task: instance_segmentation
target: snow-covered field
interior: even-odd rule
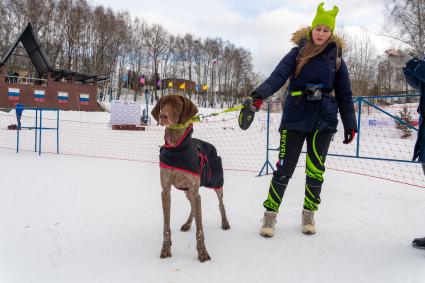
[[[258,235],[263,210],[262,202],[266,196],[270,176],[257,178],[252,172],[225,170],[225,203],[231,227],[229,231],[221,230],[217,199],[215,193],[206,189],[201,189],[204,228],[207,248],[213,260],[202,264],[197,260],[194,230],[180,233],[179,228],[189,212],[189,204],[181,191],[172,190],[172,258],[159,259],[162,240],[162,214],[158,164],[47,154],[39,155],[29,152],[14,153],[10,150],[0,149],[0,282],[11,283],[102,282],[174,282],[363,282],[425,282],[425,251],[413,249],[410,245],[413,238],[425,236],[425,189],[332,170],[327,171],[320,209],[316,217],[318,235],[306,236],[300,232],[300,218],[304,189],[304,175],[302,167],[297,169],[288,189],[278,219],[276,236],[269,240]]]

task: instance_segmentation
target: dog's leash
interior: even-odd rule
[[[190,121],[195,122],[201,122],[205,120],[205,118],[211,117],[219,115],[223,113],[226,113],[240,110],[241,109],[245,107],[242,105],[237,105],[239,106],[232,107],[219,112],[212,113],[208,115],[199,114],[193,117]]]
[[[237,105],[239,106],[232,107],[219,112],[215,112],[207,115],[200,114],[196,115],[184,124],[179,124],[167,126],[168,128],[173,129],[183,129],[188,127],[189,125],[190,124],[198,122],[202,122],[206,119],[205,118],[217,116],[221,114],[230,112],[237,111],[245,107],[242,105]]]

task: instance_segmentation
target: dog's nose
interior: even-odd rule
[[[166,114],[162,113],[159,115],[160,120],[161,119],[167,119],[168,117]]]

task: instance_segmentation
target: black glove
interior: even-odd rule
[[[243,107],[240,112],[239,115],[238,121],[239,127],[243,130],[247,130],[250,126],[252,123],[254,119],[255,113],[259,111],[261,107],[263,100],[260,98],[256,98],[252,96],[256,93],[252,93],[251,96],[246,99],[243,103]]]
[[[344,144],[348,144],[352,142],[356,134],[356,130],[352,129],[344,129],[344,138],[343,142]]]

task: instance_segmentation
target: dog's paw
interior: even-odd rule
[[[229,230],[230,229],[230,225],[228,221],[226,221],[222,223],[222,229],[225,230]]]
[[[197,247],[198,255],[198,260],[202,262],[204,262],[210,260],[211,258],[208,253],[204,243],[198,243]]]
[[[182,225],[180,229],[180,230],[184,232],[189,231],[191,227],[191,223],[187,224],[189,223],[186,223]]]
[[[161,248],[160,258],[165,258],[173,256],[171,254],[171,245],[167,244],[164,243],[162,249]]]
[[[203,262],[211,260],[211,258],[208,253],[205,247],[204,249],[202,249],[198,250],[198,260],[201,262]]]
[[[160,256],[160,258],[167,258],[172,256],[171,254],[171,250],[162,250]]]

